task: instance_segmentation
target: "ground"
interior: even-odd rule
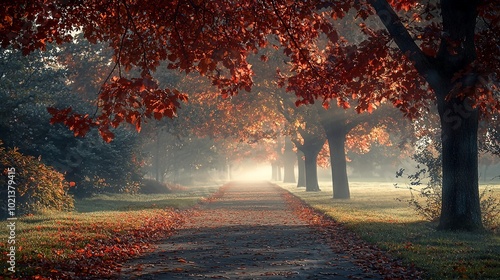
[[[402,268],[400,263],[387,257],[385,253],[361,241],[333,221],[324,221],[325,218],[300,209],[300,202],[286,191],[269,183],[232,183],[222,187],[217,199],[202,205],[189,220],[174,235],[158,244],[156,249],[123,265],[119,277],[123,279],[203,279],[208,278],[237,279],[417,279],[419,274],[411,268]]]

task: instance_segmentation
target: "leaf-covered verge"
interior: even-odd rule
[[[378,247],[399,258],[407,265],[413,265],[425,271],[424,278],[429,279],[497,279],[500,274],[500,235],[489,233],[477,234],[465,232],[443,232],[435,230],[437,224],[425,221],[411,210],[405,202],[395,200],[408,198],[410,194],[405,190],[395,189],[391,183],[381,183],[351,182],[352,197],[350,200],[332,199],[331,191],[326,188],[321,192],[306,192],[291,185],[280,185],[301,200],[304,204],[302,212],[312,211],[314,215],[305,215],[317,219],[318,229],[323,231],[334,240],[339,239],[330,233],[328,226],[322,226],[318,221],[323,221],[327,217],[336,221],[355,233],[364,240]],[[491,188],[496,196],[500,198],[500,186],[496,185]],[[314,210],[307,210],[307,204]]]
[[[154,248],[153,243],[169,236],[191,215],[196,211],[193,207],[199,202],[211,201],[210,193],[217,197],[216,187],[191,188],[182,192],[166,195],[141,195],[107,194],[75,201],[76,212],[66,213],[48,213],[41,215],[32,215],[17,220],[17,237],[16,274],[13,275],[2,266],[2,274],[12,278],[5,279],[63,279],[88,278],[103,279],[116,278],[124,261]],[[0,243],[2,248],[1,261],[5,263],[7,244]],[[2,228],[0,232],[2,236],[7,235],[6,229]]]
[[[22,154],[16,148],[12,149],[5,149],[0,139],[0,183],[3,187],[0,191],[1,199],[0,212],[0,219],[7,218],[7,202],[13,203],[17,208],[13,216],[31,214],[47,210],[68,211],[72,210],[74,206],[74,201],[72,196],[68,192],[70,185],[64,178],[63,174],[57,171],[52,167],[44,164],[38,159],[32,156]],[[12,169],[15,172],[9,174],[7,171]]]
[[[283,197],[298,216],[309,223],[317,232],[319,232],[335,252],[347,254],[351,256],[355,263],[367,271],[376,271],[387,279],[422,279],[423,271],[412,263],[407,263],[395,257],[387,252],[377,245],[362,239],[358,232],[354,231],[335,220],[330,216],[308,204],[298,196],[293,195],[291,192],[283,191]]]

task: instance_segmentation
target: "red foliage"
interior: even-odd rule
[[[41,253],[34,259],[23,259],[19,261],[19,266],[34,267],[36,275],[30,276],[30,279],[105,279],[116,278],[121,269],[122,263],[152,249],[154,243],[171,235],[190,217],[198,213],[196,205],[193,209],[181,211],[167,209],[145,214],[139,212],[129,213],[123,213],[119,220],[130,220],[140,223],[140,227],[126,228],[122,223],[110,225],[103,223],[95,223],[88,225],[82,225],[75,221],[70,228],[64,227],[64,231],[59,230],[54,237],[68,250],[73,253],[63,256],[64,250],[53,249],[54,255],[60,255],[62,259],[49,260]],[[232,184],[226,184],[213,194],[201,202],[210,203],[223,197],[225,192]],[[91,232],[97,234],[93,240],[85,240],[80,232]],[[19,279],[24,279],[21,275]]]
[[[184,100],[185,96],[172,89],[158,89],[157,84],[150,79],[149,73],[155,70],[161,61],[167,61],[170,69],[177,69],[187,73],[194,71],[209,78],[224,96],[234,95],[240,90],[250,91],[253,71],[247,60],[249,54],[267,45],[268,34],[275,34],[293,57],[306,66],[309,56],[301,47],[317,37],[320,30],[328,35],[332,40],[336,40],[336,32],[320,13],[312,12],[324,4],[320,1],[300,1],[282,0],[258,2],[252,1],[166,1],[107,1],[97,0],[81,2],[62,1],[47,1],[2,3],[0,11],[0,41],[3,48],[10,46],[20,49],[26,54],[38,49],[44,49],[47,43],[73,42],[74,30],[81,30],[86,40],[90,42],[109,42],[114,51],[115,69],[119,72],[116,78],[108,79],[99,94],[97,116],[80,115],[69,108],[61,110],[53,109],[48,110],[53,116],[52,122],[62,122],[74,131],[75,135],[83,135],[92,127],[97,127],[105,140],[109,141],[114,137],[109,128],[117,126],[125,120],[140,129],[142,117],[152,118],[174,117],[179,106],[178,100]],[[139,67],[141,77],[128,79],[122,76],[122,69],[126,71]],[[348,8],[348,4],[344,3],[338,7],[339,14]]]
[[[20,266],[33,267],[38,274],[29,279],[64,279],[87,278],[112,278],[120,269],[121,263],[151,248],[151,243],[169,235],[185,221],[187,212],[180,212],[172,210],[163,210],[151,215],[140,217],[134,217],[124,214],[122,218],[135,220],[140,219],[142,227],[133,229],[124,229],[117,225],[112,236],[106,237],[106,233],[110,230],[109,226],[97,223],[84,226],[78,223],[74,223],[69,230],[58,232],[55,236],[71,253],[63,257],[64,250],[53,249],[54,255],[61,255],[61,260],[47,260],[41,252],[36,259],[23,259],[19,261]],[[98,237],[89,241],[84,240],[80,232],[94,232]]]
[[[369,38],[359,45],[349,44],[343,41],[331,20],[342,19],[353,6],[359,17],[365,19],[374,14],[373,6],[386,4],[403,15],[401,19],[414,31],[419,50],[430,62],[438,51],[437,47],[443,30],[434,18],[440,11],[437,5],[414,0],[396,1],[369,0],[359,1],[302,1],[284,0],[258,1],[248,0],[235,2],[222,0],[200,1],[131,1],[106,1],[102,0],[82,1],[3,1],[0,11],[0,43],[3,48],[10,47],[21,49],[25,55],[37,49],[44,49],[47,43],[73,42],[74,31],[80,30],[88,42],[109,42],[114,54],[116,78],[108,79],[99,95],[97,116],[80,115],[68,109],[50,109],[54,121],[65,123],[78,135],[83,135],[92,127],[98,127],[103,138],[108,141],[114,137],[110,130],[126,120],[140,130],[142,118],[174,117],[180,101],[186,97],[174,89],[160,89],[150,77],[151,71],[155,71],[161,61],[166,61],[169,67],[186,73],[195,72],[210,79],[224,97],[236,94],[241,90],[249,91],[253,83],[253,70],[248,61],[249,55],[268,45],[270,38],[277,39],[290,59],[298,78],[290,80],[292,88],[309,84],[313,89],[299,92],[301,103],[311,103],[316,97],[322,97],[326,104],[334,99],[342,107],[347,108],[353,100],[357,100],[357,111],[371,111],[381,102],[388,100],[410,117],[418,116],[420,109],[433,102],[433,95],[420,87],[423,83],[416,73],[411,62],[389,48],[392,39],[386,33],[371,30],[364,25],[360,27]],[[498,0],[483,2],[478,10],[486,24],[480,27],[477,36],[478,57],[469,67],[458,73],[456,79],[466,78],[469,74],[478,73],[481,77],[475,90],[464,91],[484,113],[497,113],[500,109],[500,102],[495,95],[498,85],[492,82],[499,69],[497,40],[498,28]],[[322,40],[321,33],[328,39],[329,47],[324,54],[315,45]],[[140,77],[124,78],[121,73],[138,67]],[[452,49],[460,45],[450,41],[448,46]],[[461,83],[456,85],[463,90]]]
[[[297,105],[314,103],[314,99],[323,99],[323,106],[328,108],[330,102],[336,102],[339,107],[346,109],[355,104],[357,113],[366,112],[371,113],[384,102],[390,102],[407,116],[413,119],[419,115],[419,108],[429,106],[430,102],[435,99],[432,92],[422,87],[425,83],[414,69],[411,63],[398,51],[387,47],[391,40],[387,33],[382,31],[376,32],[364,27],[365,32],[369,37],[359,44],[349,44],[346,39],[334,44],[329,44],[325,51],[321,53],[322,57],[314,67],[297,71],[295,75],[287,79],[288,84],[287,89],[295,92],[300,99]]]

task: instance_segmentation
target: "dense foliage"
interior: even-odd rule
[[[51,122],[65,124],[76,135],[85,135],[94,127],[107,143],[115,137],[113,129],[124,123],[132,124],[139,131],[146,119],[174,118],[186,96],[177,86],[162,85],[152,77],[163,61],[170,68],[186,73],[194,72],[207,77],[223,98],[233,96],[241,91],[252,91],[254,73],[249,57],[267,46],[282,49],[297,76],[288,80],[299,98],[298,103],[312,103],[321,98],[326,109],[332,102],[344,108],[355,105],[358,112],[376,110],[383,102],[390,103],[412,118],[418,117],[433,104],[437,104],[442,132],[443,206],[439,229],[481,229],[478,183],[478,156],[477,133],[479,122],[497,118],[500,110],[500,101],[498,97],[499,55],[498,40],[499,26],[498,0],[486,1],[475,0],[467,1],[364,0],[358,1],[295,1],[291,0],[199,1],[65,1],[50,1],[2,3],[0,11],[0,41],[3,48],[11,47],[25,54],[48,49],[49,43],[78,43],[78,36],[91,43],[107,43],[113,53],[109,62],[110,69],[102,81],[97,98],[97,110],[90,114],[67,105],[50,107]],[[361,31],[362,36],[354,38],[341,35],[340,29]]]
[[[135,147],[139,145],[138,135],[134,132],[125,128],[115,130],[116,137],[114,142],[110,144],[104,142],[95,131],[89,133],[88,138],[76,137],[61,124],[51,125],[47,106],[65,106],[77,100],[81,101],[73,107],[90,112],[96,109],[80,95],[75,94],[71,87],[70,70],[58,61],[56,56],[61,54],[55,49],[45,53],[38,52],[28,56],[24,56],[17,50],[1,50],[0,55],[1,87],[0,96],[2,101],[0,105],[0,113],[2,117],[0,121],[0,136],[6,147],[12,148],[17,147],[23,154],[39,157],[44,164],[54,167],[58,171],[65,175],[66,180],[76,182],[76,187],[70,190],[76,195],[81,196],[102,191],[135,191],[142,175],[140,169]]]
[[[74,206],[74,201],[72,196],[67,193],[70,185],[64,178],[63,174],[57,171],[53,168],[44,164],[38,159],[32,156],[23,155],[16,149],[6,149],[0,140],[0,169],[2,172],[0,179],[0,185],[7,186],[8,179],[15,183],[10,184],[15,190],[15,202],[16,210],[15,215],[21,215],[32,214],[47,210],[52,210],[65,211],[72,210]],[[7,213],[7,193],[8,189],[5,187],[0,190],[0,194],[2,198],[1,213],[3,219]],[[10,178],[8,178],[8,168],[15,168],[15,175]]]

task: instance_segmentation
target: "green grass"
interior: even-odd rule
[[[75,212],[51,212],[19,218],[16,222],[16,255],[18,275],[28,276],[41,273],[29,264],[43,259],[52,262],[59,262],[63,261],[73,254],[76,248],[82,248],[93,240],[112,240],[118,236],[123,236],[134,231],[149,230],[155,230],[154,225],[158,221],[159,227],[161,221],[168,219],[168,215],[173,215],[172,209],[186,209],[195,205],[202,199],[217,191],[219,187],[214,185],[205,187],[191,187],[186,190],[170,194],[151,195],[105,194],[97,195],[93,197],[75,201]],[[8,229],[4,226],[0,228],[0,247],[2,251],[0,274],[8,275],[4,251],[11,245],[7,244]]]
[[[298,189],[293,185],[281,185],[286,189],[303,200],[310,205],[332,217],[360,235],[364,239],[381,247],[391,253],[396,257],[402,258],[407,264],[414,264],[427,272],[427,279],[500,279],[500,235],[491,233],[476,234],[464,232],[444,232],[435,230],[437,224],[425,221],[412,210],[405,201],[410,197],[408,189],[397,189],[390,183],[360,182],[350,182],[351,200],[332,199],[331,185],[323,184],[322,192],[305,192],[303,188]],[[495,196],[500,199],[500,185],[492,186]]]
[[[217,190],[219,186],[207,186],[205,187],[191,187],[184,191],[181,191],[169,194],[138,194],[134,195],[128,194],[100,194],[93,197],[75,201],[75,209],[77,212],[84,213],[102,211],[125,211],[149,209],[162,209],[166,208],[185,209],[195,205],[202,197],[206,197]]]

